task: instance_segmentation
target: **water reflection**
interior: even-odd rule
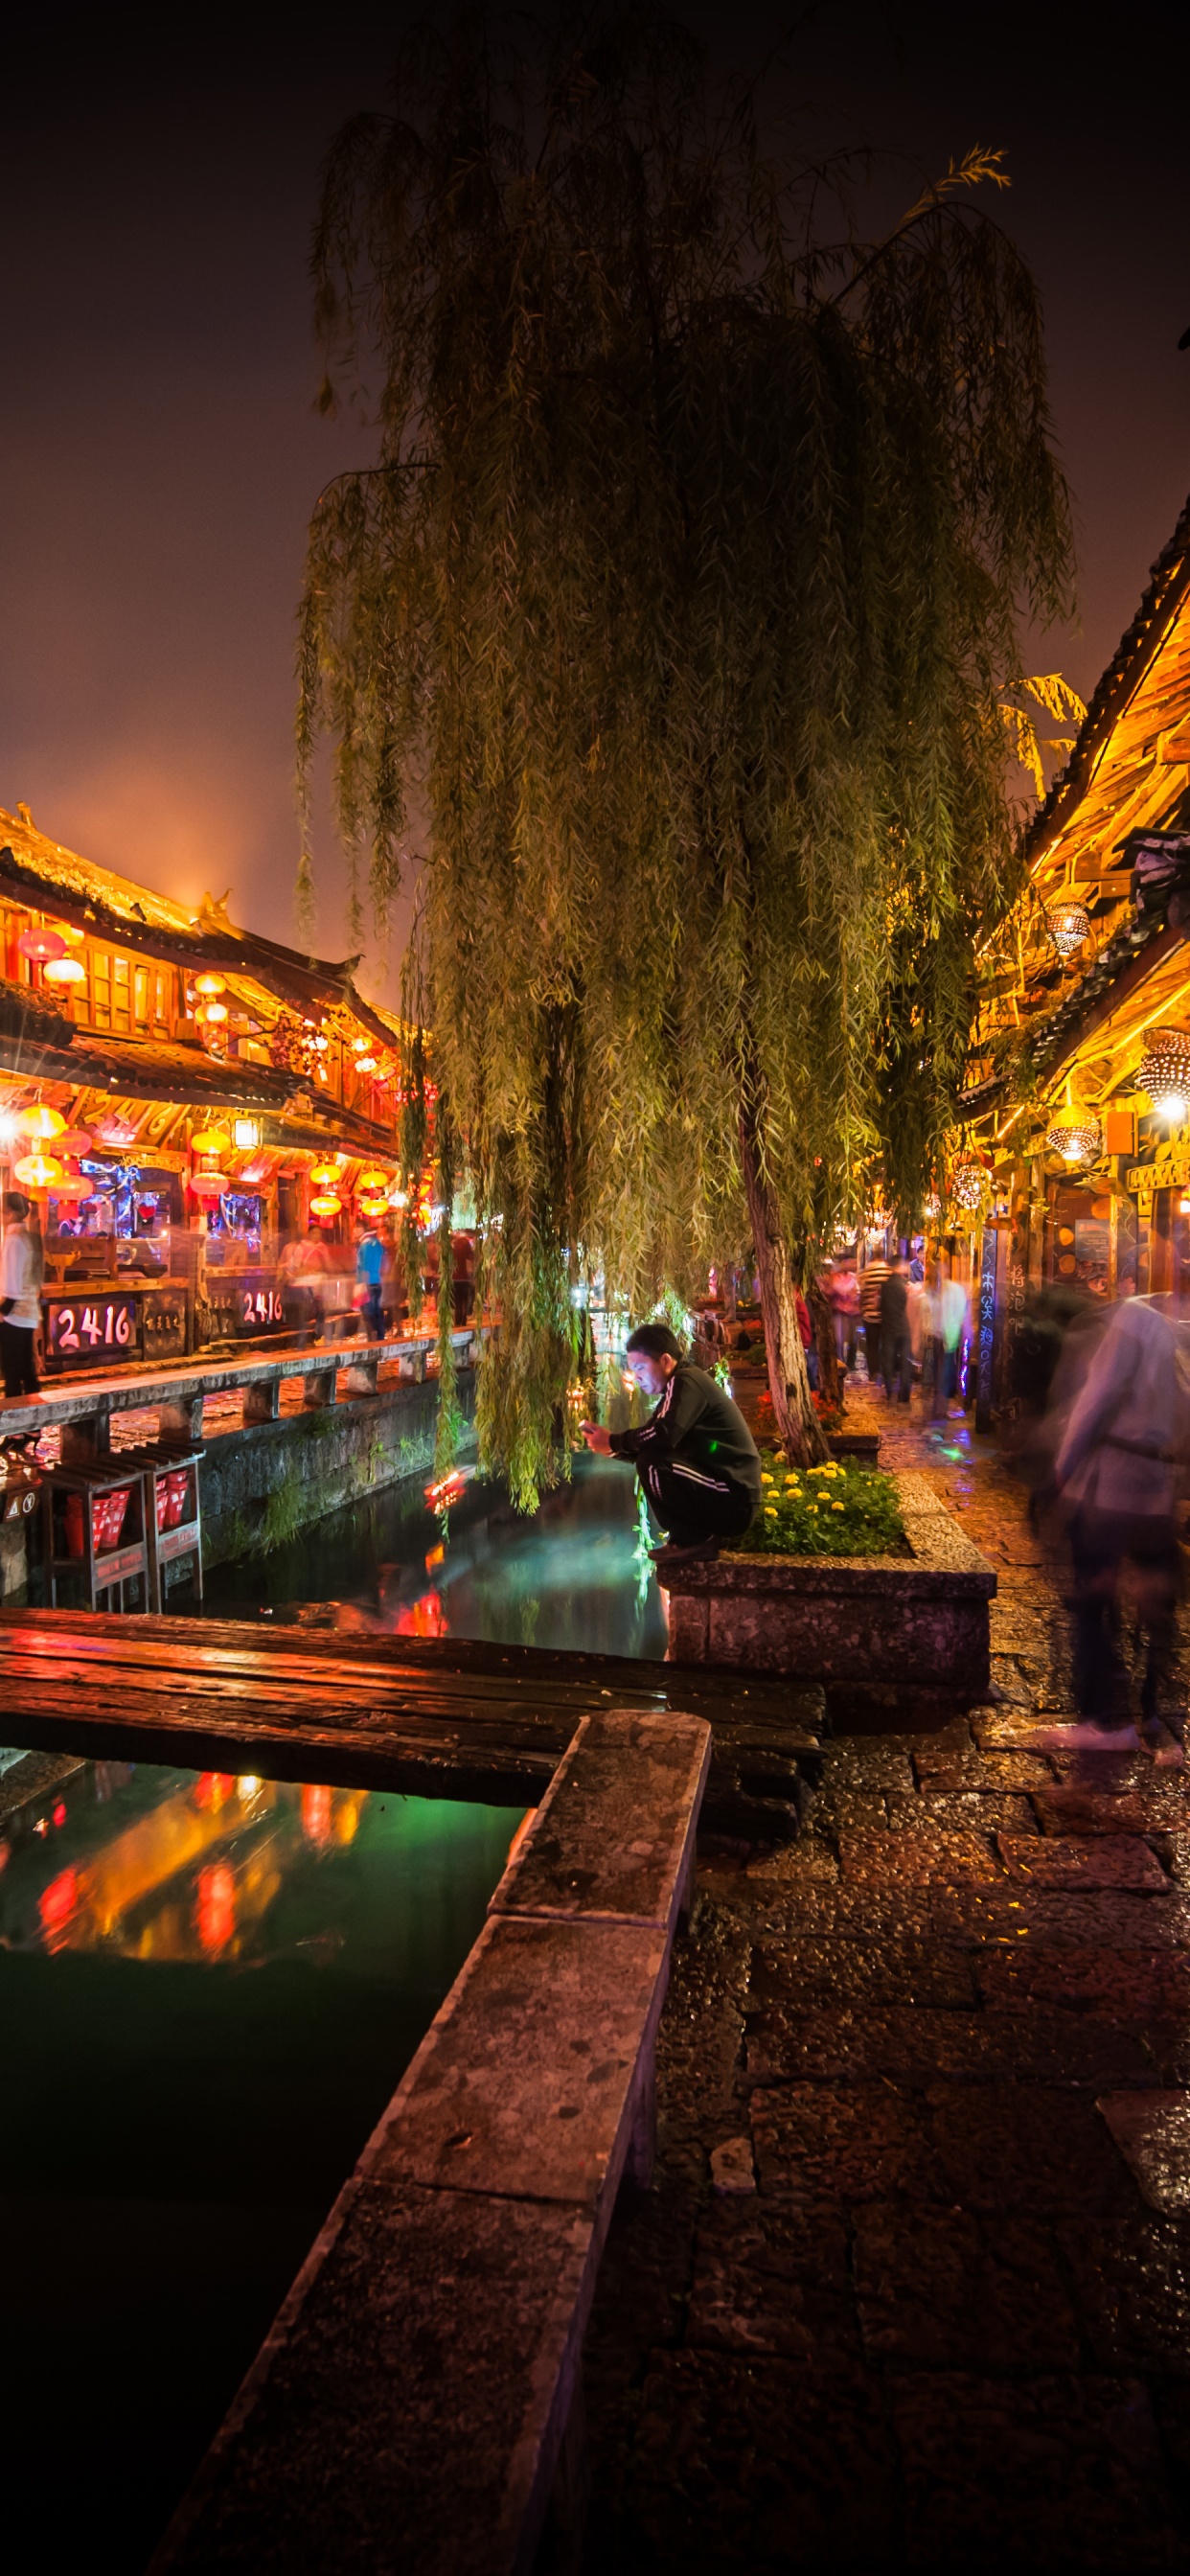
[[[498,1489],[466,1474],[439,1488],[400,1486],[327,1518],[273,1555],[215,1569],[208,1578],[206,1611],[221,1616],[296,1608],[301,1621],[350,1633],[466,1638],[508,1644],[663,1658],[667,1641],[664,1601],[647,1551],[651,1534],[639,1518],[636,1485],[618,1461],[576,1459],[573,1480],[527,1520],[513,1511]]]
[[[354,1842],[369,1793],[317,1784],[295,1785],[223,1774],[177,1775],[148,1773],[150,1804],[93,1847],[95,1784],[76,1775],[50,1812],[32,1818],[23,1854],[14,1848],[20,1820],[4,1841],[5,1858],[17,1860],[0,1881],[0,1940],[7,1948],[106,1952],[108,1956],[151,1961],[263,1961],[280,1954],[268,1920],[284,1885],[310,1857],[345,1850]],[[116,1816],[125,1813],[133,1793],[134,1770],[128,1765]],[[76,1831],[62,1845],[56,1838],[71,1822],[73,1806]],[[45,1846],[51,1824],[56,1839],[50,1851]],[[86,1850],[67,1858],[73,1842]]]
[[[44,2562],[46,2497],[53,2496],[51,2556],[110,2576],[136,2576],[228,2403],[332,2201],[479,1930],[519,1812],[222,1773],[82,1761],[66,1774],[58,1758],[0,1752],[0,2246],[0,2332],[14,2365],[5,2382],[5,2436],[14,2471],[5,2507],[6,2562],[20,2569]]]

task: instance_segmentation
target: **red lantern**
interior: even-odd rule
[[[59,933],[49,929],[23,931],[18,940],[18,950],[21,955],[32,962],[43,964],[63,958],[66,943]]]
[[[228,1176],[219,1171],[204,1170],[192,1174],[189,1183],[190,1191],[202,1200],[216,1202],[224,1196],[231,1186]]]

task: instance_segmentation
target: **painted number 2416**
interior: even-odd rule
[[[65,1351],[79,1351],[84,1341],[93,1348],[101,1344],[125,1347],[131,1339],[131,1316],[128,1307],[108,1304],[103,1308],[84,1306],[76,1328],[76,1316],[73,1307],[59,1309],[56,1336],[59,1347]]]

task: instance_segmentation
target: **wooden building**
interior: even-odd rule
[[[0,816],[0,1184],[34,1189],[41,1215],[47,1262],[45,1362],[51,1372],[96,1358],[155,1361],[219,1343],[276,1339],[288,1328],[277,1271],[279,1241],[307,1227],[313,1201],[332,1236],[347,1237],[360,1206],[383,1224],[396,1202],[400,1023],[362,1000],[352,980],[357,959],[328,964],[236,927],[222,902],[204,898],[199,914],[90,864],[39,833],[25,807]]]
[[[1028,833],[1029,894],[1009,940],[990,954],[964,1104],[967,1146],[985,1167],[987,1202],[981,1252],[981,1405],[984,1413],[1012,1411],[1014,1325],[1032,1291],[1062,1283],[1102,1299],[1190,1286],[1190,502],[1153,568],[1139,608],[1097,688],[1067,764],[1043,801]]]

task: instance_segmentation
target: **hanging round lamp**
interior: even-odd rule
[[[370,1075],[376,1072],[379,1060],[369,1054],[356,1058],[356,1071],[363,1075]]]
[[[214,998],[223,994],[226,989],[226,979],[219,974],[207,972],[196,978],[195,989],[198,994]]]
[[[19,1185],[36,1193],[45,1193],[64,1176],[62,1165],[53,1157],[38,1153],[34,1153],[19,1159],[14,1168],[14,1178]]]
[[[1069,1167],[1084,1167],[1097,1160],[1102,1148],[1102,1132],[1099,1122],[1074,1112],[1057,1119],[1047,1130],[1044,1139],[1045,1151],[1059,1155]]]
[[[65,942],[60,933],[47,927],[22,931],[17,942],[19,953],[30,962],[44,964],[61,959],[65,952]]]
[[[93,1181],[76,1172],[64,1171],[59,1179],[53,1186],[53,1194],[58,1198],[81,1202],[95,1194]]]
[[[191,1138],[191,1146],[193,1151],[206,1154],[219,1155],[229,1150],[231,1142],[229,1133],[215,1125],[201,1130]]]
[[[31,1138],[40,1141],[56,1140],[65,1132],[67,1123],[63,1115],[50,1106],[39,1101],[18,1114],[16,1121],[19,1130]]]
[[[43,970],[43,982],[58,988],[77,988],[87,981],[87,970],[82,960],[76,957],[62,956],[48,961]]]
[[[363,1198],[358,1201],[361,1214],[370,1221],[378,1220],[386,1213],[388,1203],[385,1198]]]
[[[58,1153],[76,1158],[84,1156],[90,1152],[92,1144],[91,1132],[81,1128],[69,1128],[54,1140]]]
[[[1135,1079],[1139,1088],[1148,1095],[1159,1115],[1176,1123],[1185,1118],[1190,1101],[1190,1035],[1175,1027],[1158,1027],[1148,1033],[1148,1044],[1137,1068]]]
[[[216,1201],[222,1198],[232,1186],[227,1175],[219,1170],[203,1170],[192,1175],[188,1185],[193,1195],[205,1201]]]
[[[951,1176],[951,1196],[958,1207],[968,1213],[978,1210],[982,1205],[988,1185],[988,1176],[984,1165],[974,1158],[964,1157],[954,1164]]]
[[[327,1191],[311,1198],[310,1205],[311,1214],[321,1219],[329,1219],[341,1212],[342,1200],[336,1193]]]
[[[340,1164],[336,1162],[324,1162],[312,1167],[310,1176],[313,1184],[333,1187],[340,1178]]]
[[[1056,903],[1048,912],[1047,916],[1052,939],[1062,961],[1067,964],[1078,953],[1090,935],[1091,925],[1089,915],[1083,904],[1071,897]]]
[[[376,1168],[370,1167],[360,1174],[357,1184],[357,1194],[373,1194],[387,1190],[391,1184],[391,1175]]]

